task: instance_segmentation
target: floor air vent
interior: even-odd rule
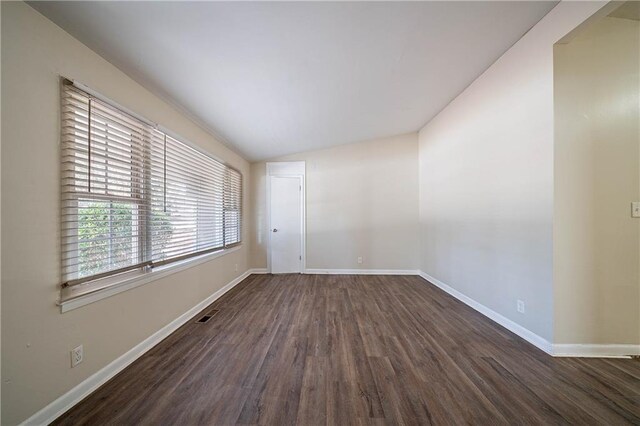
[[[212,310],[204,315],[195,322],[198,323],[205,323],[209,321],[212,317],[218,313],[218,310]]]

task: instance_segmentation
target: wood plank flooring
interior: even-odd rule
[[[256,424],[274,425],[429,424],[640,424],[640,360],[552,358],[417,276],[252,275],[206,309],[220,310],[207,324],[189,322],[56,421],[60,425],[142,424],[193,425]]]

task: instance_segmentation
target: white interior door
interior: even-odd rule
[[[301,201],[301,177],[290,177],[270,176],[270,202],[271,266],[271,273],[300,273],[302,261],[301,233],[302,228]]]

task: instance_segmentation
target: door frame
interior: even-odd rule
[[[301,188],[300,207],[300,242],[301,252],[300,273],[304,274],[306,270],[306,172],[305,161],[296,161],[294,162],[266,162],[266,219],[268,236],[267,241],[267,269],[270,274],[272,272],[271,253],[272,226],[271,221],[271,176],[280,177],[299,178]]]

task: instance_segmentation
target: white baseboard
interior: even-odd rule
[[[306,274],[321,274],[344,275],[419,275],[419,270],[405,270],[383,269],[307,269],[303,272]]]
[[[552,343],[540,336],[489,308],[472,299],[451,287],[425,273],[420,271],[420,276],[431,283],[482,314],[547,353],[553,356],[553,347]]]
[[[585,357],[608,358],[627,358],[631,356],[640,356],[640,345],[624,344],[553,344],[553,354],[557,357]]]
[[[614,357],[619,357],[640,356],[640,345],[624,344],[553,344],[547,340],[520,325],[472,299],[440,281],[421,271],[420,276],[431,283],[484,315],[545,352],[555,357],[597,357],[601,358]]]
[[[268,274],[269,272],[267,268],[254,268],[249,270],[250,274]]]
[[[201,311],[250,275],[258,273],[254,269],[250,269],[245,272],[168,324],[98,371],[69,391],[49,404],[22,423],[24,425],[45,425],[50,423],[109,380],[184,324]]]

